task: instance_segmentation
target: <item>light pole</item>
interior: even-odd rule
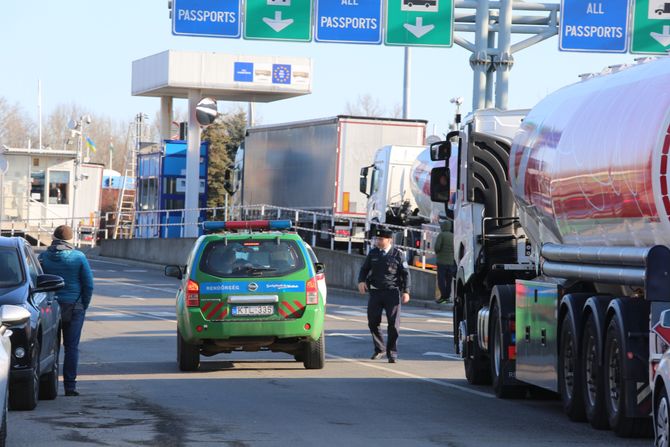
[[[76,231],[75,226],[76,208],[78,188],[81,175],[80,174],[80,167],[82,162],[83,140],[83,130],[84,124],[91,124],[91,119],[89,115],[82,115],[78,121],[73,119],[68,122],[68,127],[72,133],[78,135],[77,150],[74,165],[73,194],[71,204],[72,208],[71,217],[71,226],[75,234],[75,243],[77,242],[78,236],[78,231]]]

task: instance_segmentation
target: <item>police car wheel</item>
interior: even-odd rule
[[[303,362],[305,369],[323,369],[325,362],[325,338],[323,332],[322,333],[318,340],[309,342],[305,344],[304,360]]]
[[[177,333],[177,360],[180,371],[196,371],[200,365],[200,358],[199,347],[187,343],[183,338],[178,328]]]

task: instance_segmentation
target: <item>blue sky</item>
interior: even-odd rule
[[[118,119],[129,119],[140,111],[153,117],[160,105],[158,99],[131,97],[131,64],[133,60],[167,50],[212,51],[235,54],[304,56],[313,58],[314,68],[313,93],[309,96],[257,106],[257,114],[264,124],[324,117],[345,113],[347,101],[354,103],[359,95],[369,94],[389,110],[402,102],[403,64],[403,49],[397,47],[316,43],[294,43],[172,36],[166,0],[120,0],[104,2],[89,0],[24,0],[5,0],[0,11],[0,95],[19,104],[36,119],[37,113],[37,80],[42,79],[44,114],[59,104],[74,102],[92,111]],[[444,134],[453,116],[454,109],[448,100],[455,96],[465,97],[464,112],[471,110],[472,94],[472,73],[468,61],[471,54],[457,45],[452,48],[416,48],[412,50],[412,80],[411,117],[430,120],[430,133]],[[577,80],[580,73],[599,71],[608,65],[633,62],[635,55],[578,53],[558,52],[557,36],[516,54],[510,80],[509,108],[531,107],[550,92]],[[175,107],[185,110],[185,102],[178,101]],[[463,37],[473,41],[473,34],[463,33]]]

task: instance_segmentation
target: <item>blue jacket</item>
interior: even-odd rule
[[[93,291],[93,275],[85,255],[65,242],[60,240],[54,240],[51,246],[44,252],[40,254],[39,260],[45,273],[61,276],[64,280],[65,286],[56,292],[56,297],[59,302],[70,303],[75,303],[79,297],[85,309],[89,306]]]

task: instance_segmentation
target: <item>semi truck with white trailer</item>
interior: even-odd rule
[[[385,145],[400,145],[413,146],[424,145],[426,136],[426,121],[348,116],[338,116],[328,118],[282,124],[257,126],[248,129],[244,143],[243,160],[236,160],[241,187],[237,193],[241,204],[246,207],[263,204],[293,210],[311,211],[317,213],[317,228],[322,231],[323,239],[329,239],[329,233],[334,233],[336,241],[348,241],[350,236],[361,243],[364,237],[367,198],[359,189],[359,167],[372,164],[376,150]],[[298,226],[314,224],[310,217],[309,221],[298,222]],[[350,227],[351,220],[356,223]],[[300,218],[309,216],[301,214]]]
[[[598,429],[610,428],[621,436],[647,435],[652,427],[650,415],[654,406],[650,386],[664,386],[655,375],[657,364],[670,343],[657,328],[661,312],[670,307],[670,186],[668,171],[670,140],[670,58],[611,69],[553,93],[529,111],[482,110],[468,116],[461,129],[448,136],[458,138],[458,146],[445,142],[430,146],[434,160],[455,160],[455,168],[435,167],[431,174],[431,198],[444,203],[445,193],[455,217],[455,262],[459,270],[454,280],[454,343],[463,360],[468,381],[474,384],[492,383],[498,397],[522,396],[529,389],[539,388],[559,393],[565,413],[573,420],[587,420]],[[456,180],[456,190],[440,186],[438,178],[445,175]]]

